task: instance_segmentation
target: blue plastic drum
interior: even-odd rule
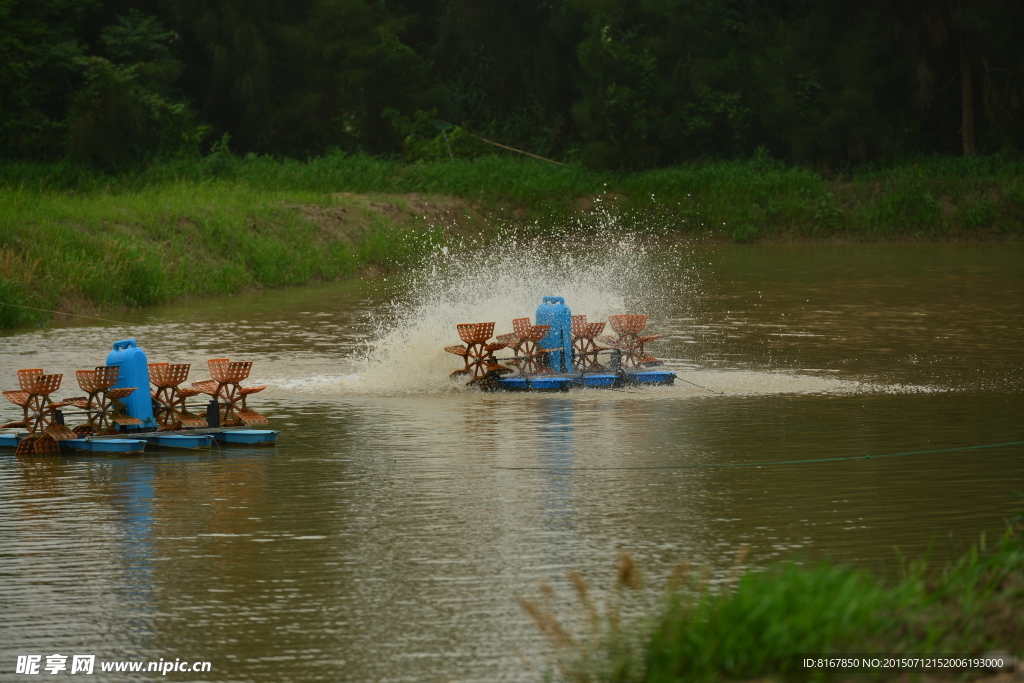
[[[125,404],[128,416],[142,420],[142,424],[136,428],[143,429],[155,429],[157,425],[153,413],[149,385],[148,359],[144,351],[138,345],[134,338],[114,342],[112,351],[108,355],[105,363],[109,366],[116,366],[120,367],[118,381],[114,388],[134,387],[137,389],[121,401]]]
[[[558,373],[574,373],[572,359],[572,316],[570,308],[566,306],[563,297],[553,296],[545,296],[536,312],[536,325],[551,325],[549,332],[540,343],[541,347],[547,349],[560,349],[549,353],[549,366]]]

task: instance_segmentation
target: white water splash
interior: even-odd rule
[[[653,324],[668,302],[678,311],[680,295],[695,281],[682,248],[655,246],[651,240],[631,233],[622,234],[611,224],[606,237],[592,234],[567,234],[561,240],[519,239],[513,233],[481,248],[439,248],[425,267],[407,275],[407,298],[393,302],[378,323],[378,333],[358,359],[355,374],[339,382],[344,392],[392,395],[461,391],[463,387],[449,379],[450,373],[461,367],[461,358],[443,351],[445,346],[460,344],[455,325],[462,323],[495,322],[495,335],[512,332],[512,319],[533,316],[543,296],[562,296],[574,315],[585,314],[591,322],[608,320],[606,316],[625,313],[649,314]]]

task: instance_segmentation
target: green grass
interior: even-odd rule
[[[165,161],[138,172],[108,175],[66,162],[49,164],[13,162],[0,165],[0,185],[39,192],[131,194],[148,188],[217,181],[273,192],[297,192],[323,195],[337,192],[452,195],[484,203],[496,209],[521,208],[532,218],[556,222],[576,213],[579,198],[602,196],[618,208],[636,214],[638,219],[658,219],[677,232],[743,241],[762,239],[839,237],[859,239],[992,237],[1007,234],[1021,235],[1024,218],[1024,160],[1006,157],[910,157],[880,168],[869,166],[828,180],[812,170],[787,166],[761,153],[749,160],[729,161],[712,160],[630,174],[595,171],[575,166],[559,166],[523,157],[493,155],[469,159],[441,160],[408,164],[396,159],[332,153],[305,161],[254,156],[240,157],[221,152],[202,159]]]
[[[222,149],[202,159],[165,161],[131,173],[108,174],[68,162],[1,162],[0,172],[0,302],[39,308],[148,306],[186,297],[222,294],[258,287],[277,287],[349,276],[365,266],[409,263],[438,232],[400,225],[351,195],[423,195],[457,197],[470,201],[494,232],[513,221],[529,232],[555,234],[581,222],[600,227],[604,210],[619,215],[619,222],[666,236],[746,242],[799,239],[891,240],[896,239],[1017,239],[1024,235],[1024,160],[1000,157],[906,159],[883,168],[868,167],[829,179],[811,170],[787,166],[761,152],[748,160],[703,162],[630,174],[615,174],[503,155],[407,164],[396,159],[332,153],[305,161],[234,155]],[[300,206],[347,206],[358,216],[359,229],[336,235]],[[42,322],[48,316],[28,309],[0,305],[0,327]]]
[[[786,564],[763,573],[745,575],[734,592],[724,595],[703,595],[691,605],[683,595],[672,595],[646,649],[644,667],[648,681],[743,679],[766,674],[793,674],[793,654],[841,652],[857,644],[856,652],[880,652],[884,635],[898,627],[898,617],[887,609],[895,602],[904,602],[907,596],[901,590],[887,590],[865,573],[826,565],[805,569]]]
[[[800,667],[798,655],[915,654],[1009,652],[1024,653],[1024,541],[1019,533],[1008,532],[994,548],[986,548],[984,539],[956,562],[936,571],[922,561],[906,564],[898,577],[879,577],[863,570],[826,564],[804,567],[791,563],[776,564],[761,571],[751,571],[709,589],[706,576],[684,568],[676,573],[659,599],[637,605],[639,575],[628,556],[620,559],[618,578],[603,611],[597,608],[589,588],[577,574],[571,576],[585,618],[582,635],[574,634],[551,609],[553,591],[548,587],[543,601],[520,600],[554,647],[560,680],[579,682],[694,683],[771,678],[786,680],[849,680],[854,673],[862,679],[883,680],[896,678],[901,671],[867,670],[810,670]],[[962,677],[968,670],[945,673]]]
[[[353,200],[298,192],[268,192],[235,182],[213,181],[198,183],[181,180],[118,193],[99,191],[83,193],[49,192],[0,186],[0,303],[15,305],[0,307],[0,323],[4,328],[47,320],[49,315],[26,307],[73,312],[79,309],[98,310],[155,305],[182,298],[233,293],[248,289],[290,286],[318,280],[352,276],[361,266],[409,262],[430,236],[429,230],[411,234]],[[307,218],[297,206],[343,207],[352,219],[347,227],[329,230],[321,223]]]

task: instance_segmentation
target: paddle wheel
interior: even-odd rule
[[[210,396],[219,403],[219,412],[220,426],[235,426],[245,424],[268,424],[268,419],[246,406],[246,400],[249,395],[265,390],[267,386],[243,387],[239,384],[249,376],[253,362],[249,361],[242,362],[223,359],[209,359],[208,366],[212,379],[192,383],[195,389]]]
[[[607,369],[598,360],[598,355],[603,352],[608,351],[611,347],[600,346],[595,338],[602,333],[605,327],[606,322],[588,323],[586,315],[577,315],[572,317],[573,355],[573,361],[579,371],[603,371]]]
[[[498,341],[502,343],[513,351],[514,357],[505,361],[515,366],[522,375],[530,375],[554,372],[547,364],[547,354],[549,350],[541,347],[540,342],[549,332],[551,325],[533,325],[529,318],[516,318],[512,322],[514,332],[497,337]]]
[[[100,366],[92,370],[76,370],[76,378],[81,389],[88,393],[88,397],[71,399],[64,403],[84,409],[87,422],[74,428],[74,434],[93,434],[100,435],[117,433],[117,426],[132,426],[142,424],[142,420],[127,415],[122,400],[136,391],[136,387],[113,388],[119,379],[120,368],[116,366]]]
[[[178,386],[187,380],[191,364],[150,363],[148,367],[151,382],[155,388],[150,392],[154,403],[154,415],[162,430],[177,430],[184,427],[199,428],[208,426],[205,416],[190,413],[186,404],[186,400],[202,393],[199,389]]]
[[[19,442],[16,455],[45,455],[58,452],[58,440],[76,437],[57,418],[57,410],[69,402],[54,402],[49,395],[60,389],[63,374],[46,375],[42,369],[24,369],[17,371],[20,390],[3,391],[3,396],[23,410],[23,419],[0,426],[0,428],[24,428],[30,435]]]
[[[468,384],[477,386],[484,391],[495,391],[499,389],[501,376],[507,374],[512,373],[513,369],[500,364],[492,354],[485,359],[483,366],[484,375],[471,379]]]
[[[617,337],[606,336],[597,339],[602,343],[621,351],[621,363],[624,368],[633,369],[648,365],[660,364],[660,360],[645,353],[645,344],[658,339],[661,335],[640,335],[646,326],[648,315],[611,315],[608,320]]]
[[[489,342],[493,334],[495,322],[484,323],[458,324],[457,328],[459,336],[465,344],[445,347],[445,351],[464,358],[464,367],[451,373],[450,377],[458,377],[470,375],[470,383],[487,374],[487,359],[496,351],[506,347],[503,341]]]

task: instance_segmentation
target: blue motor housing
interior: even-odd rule
[[[566,306],[563,297],[555,296],[545,296],[536,311],[536,325],[551,325],[549,332],[540,343],[541,347],[547,349],[560,349],[549,354],[549,363],[551,368],[557,372],[574,373],[572,361],[572,316],[570,308]]]
[[[142,420],[141,429],[152,429],[156,427],[149,387],[148,359],[143,349],[139,347],[134,338],[114,342],[112,351],[108,355],[105,363],[109,366],[118,366],[120,370],[115,388],[136,387],[136,390],[122,400],[126,407],[126,412],[128,416]]]

